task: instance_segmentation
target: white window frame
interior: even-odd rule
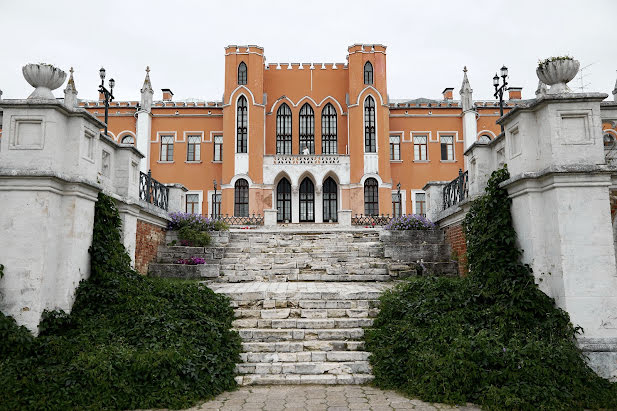
[[[389,151],[388,156],[389,154],[390,162],[396,163],[401,162],[402,162],[402,148],[401,144],[403,143],[403,139],[404,133],[400,132],[390,132],[388,141],[389,143],[388,147]],[[398,159],[394,159],[390,158],[390,151],[391,149],[390,144],[391,146],[390,138],[394,136],[398,136],[399,138],[399,144],[398,142],[399,148],[399,157]]]
[[[401,215],[406,215],[406,190],[401,189],[400,195],[401,193]],[[396,194],[398,190],[395,189],[391,191],[394,196]]]
[[[427,199],[426,194],[426,192],[422,190],[411,190],[412,204],[412,214],[419,214],[417,213],[416,194],[420,193],[425,194],[425,212],[428,211],[428,205],[426,199]]]
[[[186,192],[185,195],[184,210],[186,211],[187,210],[187,206],[186,195],[197,194],[199,198],[198,197],[198,202],[197,206],[198,210],[197,214],[202,214],[203,206],[203,190],[192,190]]]
[[[437,133],[438,135],[438,141],[440,145],[440,161],[444,163],[455,163],[456,161],[456,151],[457,133],[455,132],[441,131]],[[453,137],[452,144],[452,160],[446,159],[447,160],[441,159],[441,138],[445,136],[449,136]]]
[[[185,162],[188,163],[201,163],[202,161],[201,144],[203,142],[203,138],[204,134],[203,131],[199,131],[193,132],[189,131],[185,131],[184,134],[184,140],[186,143],[186,157]],[[199,142],[197,145],[199,152],[198,159],[192,160],[188,160],[188,153],[189,137],[195,137],[195,136],[199,137]]]
[[[430,161],[429,152],[429,142],[431,141],[430,132],[412,132],[411,136],[412,150],[412,154],[413,162],[420,163],[426,163]],[[414,137],[417,136],[425,136],[427,140],[426,143],[426,159],[416,159],[415,152],[415,144]]]

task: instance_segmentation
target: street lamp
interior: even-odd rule
[[[508,68],[504,65],[500,70],[500,74],[503,81],[503,83],[500,87],[500,78],[496,73],[493,79],[493,84],[495,88],[495,92],[494,97],[499,99],[500,117],[504,116],[503,115],[503,95],[506,90],[508,90],[507,86]],[[504,133],[504,127],[501,123],[501,132]]]
[[[401,186],[400,182],[398,183],[397,184],[397,191],[398,209],[398,214],[400,214],[394,217],[398,217],[402,215],[402,208],[401,189],[400,191]]]
[[[216,179],[213,180],[214,190],[214,196],[212,200],[213,206],[212,219],[216,218],[217,214],[218,214],[216,208],[217,210],[217,201],[216,203],[217,195],[217,183]]]
[[[105,111],[105,134],[107,137],[108,131],[108,116],[109,104],[114,98],[113,93],[113,89],[115,85],[115,81],[112,77],[109,81],[109,85],[110,89],[105,88],[104,84],[104,80],[106,75],[106,71],[102,66],[99,73],[101,79],[101,83],[98,91],[104,95]]]

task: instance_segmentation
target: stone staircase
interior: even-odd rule
[[[224,233],[217,233],[213,246],[204,248],[160,246],[158,252],[158,261],[149,265],[150,276],[203,278],[213,291],[229,296],[235,311],[234,327],[239,333],[243,342],[242,363],[237,366],[239,384],[361,384],[373,379],[363,341],[364,329],[371,326],[378,311],[379,295],[402,278],[432,272],[439,275],[457,275],[457,263],[450,260],[450,251],[440,230],[419,232],[390,232],[379,229],[309,230],[279,228],[277,232],[264,229],[250,230],[234,230]],[[188,258],[193,256],[206,259],[206,266],[200,270],[173,263],[179,258]]]

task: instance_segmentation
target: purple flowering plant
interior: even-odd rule
[[[196,265],[205,264],[205,258],[195,257],[194,256],[187,259],[179,259],[174,263],[178,264],[191,265]]]
[[[168,223],[168,230],[178,230],[184,227],[188,226],[197,231],[218,231],[227,230],[228,226],[224,222],[214,219],[209,218],[200,214],[176,212],[168,213],[171,220]]]
[[[430,230],[436,228],[435,224],[423,215],[415,214],[409,214],[393,218],[388,224],[384,226],[384,229],[391,230]]]

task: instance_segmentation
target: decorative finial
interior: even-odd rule
[[[67,85],[64,91],[65,98],[64,99],[64,103],[67,107],[74,108],[78,106],[77,93],[78,95],[74,81],[73,74],[74,70],[72,66],[69,71],[70,75],[68,80]]]
[[[467,74],[467,68],[465,65],[463,70],[465,74],[466,72]]]
[[[146,68],[146,72],[149,73],[150,71],[150,69],[148,65]]]

